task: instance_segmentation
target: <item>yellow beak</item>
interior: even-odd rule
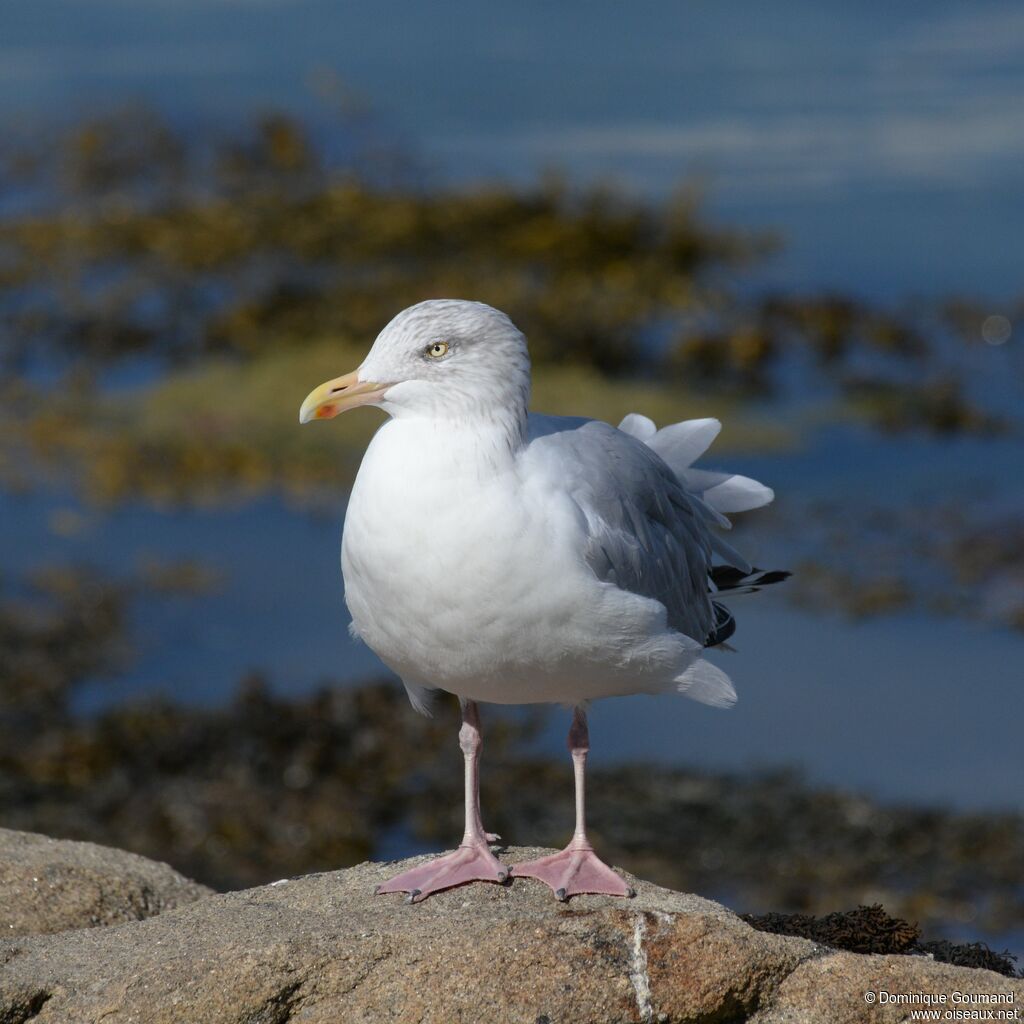
[[[358,370],[323,383],[308,395],[300,407],[299,420],[303,424],[315,419],[328,419],[350,409],[379,402],[385,389],[391,385],[358,380]]]

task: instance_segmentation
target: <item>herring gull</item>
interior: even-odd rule
[[[729,676],[702,657],[706,648],[724,644],[736,627],[724,600],[788,576],[756,569],[721,538],[730,514],[771,502],[773,491],[748,477],[691,468],[721,429],[715,419],[688,420],[658,430],[648,417],[630,413],[617,428],[601,421],[529,414],[530,364],[525,338],[504,313],[478,302],[433,299],[404,310],[384,327],[359,369],[316,387],[301,405],[300,422],[330,418],[357,406],[377,405],[389,415],[365,453],[350,495],[340,557],[353,630],[403,681],[413,706],[425,713],[437,689],[458,696],[463,716],[459,739],[465,760],[465,832],[458,849],[390,879],[378,892],[406,892],[410,902],[470,881],[506,882],[511,876],[540,878],[562,901],[580,892],[630,896],[625,881],[597,857],[587,838],[585,823],[585,761],[589,749],[586,703],[606,696],[676,692],[712,706],[729,707],[737,698]],[[560,703],[574,708],[568,743],[574,765],[576,814],[575,833],[563,852],[508,868],[495,857],[481,819],[479,800],[480,703]]]

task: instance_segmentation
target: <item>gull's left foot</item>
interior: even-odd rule
[[[558,900],[565,901],[576,894],[602,894],[623,897],[633,897],[635,893],[618,874],[600,860],[589,846],[571,845],[559,853],[528,862],[513,865],[510,870],[513,877],[528,877],[535,878],[549,885]]]
[[[460,845],[456,850],[402,873],[379,886],[375,890],[375,895],[398,892],[408,892],[407,903],[421,902],[433,893],[475,881],[486,881],[503,884],[508,880],[509,871],[490,851],[484,842]]]

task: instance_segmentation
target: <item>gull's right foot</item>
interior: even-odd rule
[[[409,894],[405,902],[412,903],[421,902],[433,893],[475,881],[487,881],[503,885],[509,878],[509,869],[494,856],[484,842],[462,845],[457,849],[398,875],[376,888],[375,894],[405,892]]]

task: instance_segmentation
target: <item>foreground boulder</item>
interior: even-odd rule
[[[440,894],[412,907],[398,895],[373,896],[374,886],[423,857],[396,864],[369,864],[208,898],[144,921],[0,944],[0,1021],[10,1024],[61,1022],[242,1022],[266,1024],[400,1021],[547,1024],[702,1021],[812,1022],[895,1021],[907,1018],[907,1006],[866,1003],[865,992],[1011,993],[1020,1006],[1024,983],[989,972],[938,964],[926,958],[838,953],[805,940],[755,931],[719,904],[629,878],[638,893],[631,901],[585,895],[560,905],[544,885],[522,878],[506,888],[484,883]],[[537,856],[545,850],[507,850],[506,863]]]
[[[210,895],[212,891],[182,876],[168,866],[133,854],[89,843],[59,840],[36,834],[0,829],[0,938],[33,934],[40,934],[140,920]]]

